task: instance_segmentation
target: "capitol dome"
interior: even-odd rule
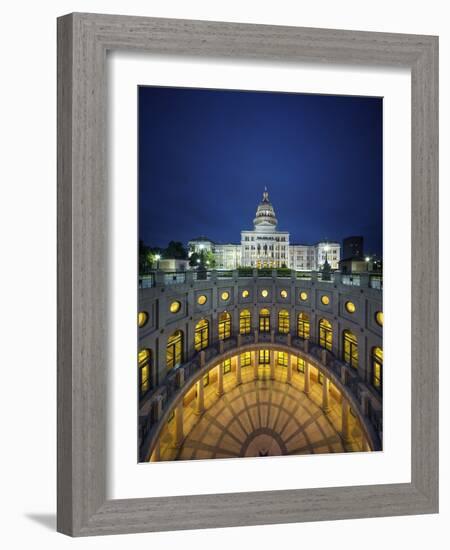
[[[256,216],[253,221],[254,225],[254,229],[257,231],[272,231],[276,229],[277,225],[277,221],[273,207],[269,200],[267,188],[265,188],[262,201],[259,204],[256,212]]]

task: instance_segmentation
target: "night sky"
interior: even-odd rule
[[[184,242],[204,234],[214,241],[240,243],[240,230],[253,228],[252,221],[266,185],[278,220],[278,229],[290,231],[290,243],[312,244],[325,239],[341,241],[349,235],[364,235],[366,253],[382,253],[382,99],[357,97],[154,87],[139,87],[139,236],[147,245],[165,247],[171,239]]]

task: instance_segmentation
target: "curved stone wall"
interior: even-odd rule
[[[297,277],[295,273],[287,277],[279,277],[275,272],[269,277],[239,277],[237,272],[222,274],[211,272],[204,274],[205,279],[195,280],[193,271],[185,274],[157,274],[154,287],[141,289],[139,295],[139,310],[148,313],[148,320],[139,331],[139,348],[151,350],[150,390],[141,400],[140,409],[141,443],[149,442],[149,434],[155,431],[154,425],[161,421],[174,394],[192,385],[194,372],[205,367],[211,357],[215,362],[222,361],[227,349],[265,343],[285,347],[291,353],[304,353],[308,361],[329,370],[328,377],[335,380],[337,386],[343,381],[342,390],[363,414],[362,425],[367,425],[368,437],[374,449],[380,446],[381,430],[381,401],[379,392],[372,386],[371,350],[376,347],[382,348],[382,327],[377,323],[376,314],[382,311],[382,294],[379,289],[371,288],[369,276],[361,275],[357,282],[346,279],[346,285],[338,272],[331,281],[321,281],[313,275],[309,279]],[[181,365],[171,371],[166,368],[166,348],[169,337],[178,329],[183,335],[183,360]],[[344,331],[350,331],[356,338],[358,349],[358,368],[349,367],[344,360],[343,337]],[[202,318],[209,322],[209,340],[207,348],[200,353],[194,347],[195,326]],[[332,343],[329,351],[320,350],[319,323],[323,319],[331,323]],[[230,313],[231,321],[231,336],[223,341],[219,341],[219,318],[222,312]],[[299,313],[309,316],[310,329],[309,342],[297,336],[297,322]],[[239,335],[239,322],[241,310],[250,310],[251,326],[249,335]],[[262,308],[269,310],[270,328],[266,334],[259,330],[259,315]],[[288,311],[289,319],[286,333],[279,333],[279,312]],[[205,365],[200,365],[200,357],[203,353]],[[157,396],[160,403],[155,406]]]

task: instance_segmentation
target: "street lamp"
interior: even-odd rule
[[[155,256],[156,264],[157,262],[156,269],[159,270],[159,261],[161,257],[159,254],[156,254]]]
[[[365,259],[366,263],[366,269],[367,273],[369,271],[369,267],[370,257],[367,256]]]

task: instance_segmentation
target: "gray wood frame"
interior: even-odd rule
[[[75,536],[282,523],[380,516],[433,513],[438,511],[438,109],[438,37],[166,19],[75,13],[58,18],[58,475],[58,531]],[[120,500],[106,500],[106,399],[108,332],[107,274],[108,226],[108,186],[106,166],[106,51],[124,49],[164,54],[281,60],[410,67],[412,75],[412,404],[412,482],[399,484]]]

